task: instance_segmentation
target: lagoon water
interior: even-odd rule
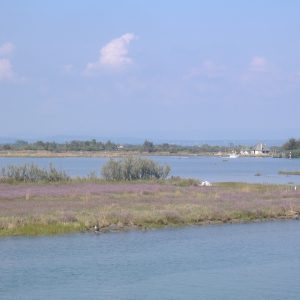
[[[287,176],[278,174],[279,170],[300,171],[300,159],[266,158],[241,157],[234,159],[225,159],[221,157],[191,157],[169,156],[153,156],[151,158],[160,163],[170,165],[172,169],[171,175],[177,176],[198,178],[204,180],[208,180],[212,182],[233,181],[257,183],[294,184],[300,184],[300,176],[292,175]],[[87,176],[88,173],[95,172],[99,176],[101,168],[108,158],[97,158],[93,157],[89,158],[80,157],[76,158],[2,158],[0,160],[0,168],[12,164],[17,165],[27,163],[34,163],[41,166],[46,167],[51,163],[56,167],[65,171],[72,176]]]
[[[274,300],[299,299],[300,291],[300,221],[278,221],[262,223],[208,226],[158,230],[143,232],[136,231],[106,234],[79,234],[49,237],[12,237],[0,239],[0,299],[10,300],[15,299],[31,300],[74,299],[187,299],[220,299],[225,300],[246,299],[270,299]]]
[[[300,294],[300,221],[277,221],[262,223],[195,227],[176,229],[167,229],[143,232],[136,231],[106,234],[79,234],[49,237],[12,237],[0,239],[0,299],[48,300],[53,299],[138,299],[221,299],[225,300],[246,299],[298,299]],[[162,164],[169,164],[172,169],[172,175],[197,178],[213,181],[234,181],[272,183],[289,183],[300,184],[300,176],[286,176],[278,175],[278,170],[300,170],[300,159],[248,158],[224,159],[216,157],[199,157],[153,156],[154,160]],[[46,168],[50,163],[73,176],[85,176],[92,171],[98,172],[108,158],[0,158],[0,167],[12,164],[34,163]]]

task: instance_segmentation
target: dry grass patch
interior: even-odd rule
[[[164,226],[177,226],[181,225],[245,221],[279,218],[296,218],[300,213],[300,189],[296,190],[292,189],[288,186],[238,184],[228,183],[210,187],[190,186],[180,186],[169,183],[144,183],[96,184],[87,183],[48,185],[17,185],[13,186],[0,184],[0,235],[31,234],[52,234],[86,230],[94,230],[95,226],[100,230],[121,230],[131,228],[154,228]]]

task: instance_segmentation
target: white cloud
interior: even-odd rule
[[[14,76],[13,68],[11,63],[9,59],[7,58],[0,58],[0,81],[5,81],[12,80]],[[14,45],[8,41],[0,46],[0,56],[6,56],[12,53],[14,49]]]
[[[250,71],[261,72],[266,71],[267,65],[267,61],[264,57],[254,56],[251,61],[250,64],[249,69],[250,67]]]
[[[0,59],[0,81],[9,80],[13,79],[14,74],[13,71],[12,66],[9,60],[5,58],[4,59]]]
[[[12,43],[8,42],[5,43],[0,46],[0,55],[8,55],[12,53],[14,49],[14,45]]]
[[[100,53],[99,58],[96,62],[88,63],[85,70],[85,73],[89,73],[93,71],[98,70],[104,67],[114,69],[118,69],[124,66],[128,65],[132,63],[132,59],[128,54],[128,49],[130,42],[137,38],[136,34],[130,33],[126,33],[120,37],[112,40],[100,49]]]

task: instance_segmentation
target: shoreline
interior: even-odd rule
[[[215,225],[228,225],[241,224],[262,223],[267,222],[286,221],[290,220],[299,221],[300,217],[297,213],[297,215],[289,215],[266,218],[248,219],[233,219],[220,221],[220,220],[211,221],[211,220],[200,222],[176,224],[166,224],[168,225],[155,224],[152,226],[118,226],[118,224],[111,226],[109,226],[95,230],[94,228],[86,228],[85,226],[63,223],[59,223],[57,224],[44,226],[44,224],[34,223],[28,226],[24,226],[21,230],[10,230],[12,229],[4,230],[0,229],[0,238],[13,237],[23,237],[46,236],[52,236],[74,234],[83,233],[81,234],[90,233],[102,234],[111,233],[117,233],[133,231],[144,231],[164,229],[169,229],[189,227],[195,227]],[[39,228],[32,229],[32,226],[38,226]]]
[[[86,157],[86,158],[93,157],[103,157],[114,158],[130,156],[163,156],[196,157],[201,157],[205,156],[220,157],[229,158],[229,153],[223,153],[205,152],[201,153],[179,152],[174,153],[168,152],[150,152],[128,151],[72,151],[62,152],[40,151],[29,150],[27,151],[0,151],[0,157],[16,158],[20,157],[45,158],[53,158]],[[267,158],[278,158],[271,155],[252,155],[239,155],[239,157],[244,158],[248,157]]]
[[[300,213],[300,192],[284,185],[270,185],[235,183],[215,184],[211,187],[203,187],[195,185],[181,186],[175,182],[161,183],[154,182],[132,183],[90,183],[62,184],[24,184],[20,185],[8,184],[0,184],[0,237],[9,236],[24,236],[49,235],[95,231],[101,233],[115,231],[140,230],[158,228],[190,226],[200,226],[212,224],[227,224],[289,219],[299,219]]]

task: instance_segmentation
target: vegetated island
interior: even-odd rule
[[[25,235],[42,235],[92,231],[101,232],[121,230],[158,228],[168,226],[177,226],[245,222],[264,220],[298,218],[300,213],[300,189],[291,186],[236,183],[220,183],[209,186],[203,186],[201,181],[176,177],[167,178],[169,170],[167,166],[160,166],[147,159],[126,158],[122,160],[112,160],[102,169],[103,179],[92,176],[85,178],[69,178],[68,175],[53,168],[41,169],[33,165],[16,167],[12,166],[3,170],[0,179],[0,236]]]
[[[75,140],[63,143],[38,141],[32,143],[22,140],[18,140],[14,143],[0,144],[0,157],[121,157],[131,155],[167,155],[190,156],[228,156],[233,153],[243,156],[280,157],[284,157],[293,158],[300,157],[300,139],[298,140],[291,138],[282,146],[272,147],[266,151],[264,151],[265,144],[259,144],[251,147],[243,145],[214,146],[206,144],[200,145],[194,145],[190,146],[165,143],[159,144],[155,144],[151,141],[145,140],[143,144],[118,144],[110,141],[96,141],[95,139],[84,141]]]
[[[300,171],[286,171],[282,170],[278,172],[278,174],[283,175],[300,175]]]

